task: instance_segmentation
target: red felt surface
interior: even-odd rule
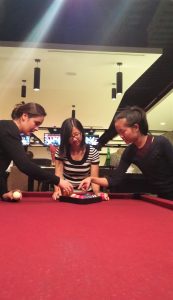
[[[138,200],[112,200],[84,206],[52,201],[48,192],[46,197],[39,197],[25,198],[19,203],[0,203],[0,299],[39,300],[55,299],[66,300],[110,300],[114,299],[123,300],[154,300],[173,299],[173,214],[171,210]]]

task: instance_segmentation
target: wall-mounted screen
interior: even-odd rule
[[[89,145],[96,146],[98,143],[99,135],[86,135],[85,140],[86,144],[91,144]]]
[[[56,134],[44,133],[44,145],[47,146],[53,145],[55,146],[59,146],[60,144],[60,134]]]
[[[22,134],[20,134],[21,136],[21,141],[23,146],[27,146],[30,145],[30,136]]]

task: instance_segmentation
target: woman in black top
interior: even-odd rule
[[[148,134],[148,124],[145,112],[141,108],[134,106],[135,107],[126,108],[115,117],[115,127],[117,132],[124,141],[129,145],[123,153],[118,168],[107,178],[89,177],[82,182],[79,188],[87,189],[91,182],[96,183],[102,186],[107,187],[118,186],[124,177],[127,170],[131,163],[135,164],[143,173],[151,186],[151,192],[156,194],[160,197],[167,199],[173,200],[173,145],[163,136],[153,136]]]
[[[23,146],[22,146],[20,133],[25,133],[23,134],[28,135],[37,130],[44,120],[46,113],[43,107],[36,103],[23,103],[16,106],[11,115],[12,120],[1,120],[0,123],[0,195],[2,199],[7,197],[12,198],[12,194],[9,192],[7,195],[7,180],[6,171],[11,161],[19,168],[19,170],[27,175],[32,177],[37,180],[45,180],[49,183],[56,185],[58,185],[69,194],[73,192],[73,187],[69,182],[59,178],[59,177],[49,173],[49,172],[42,169],[37,165],[30,160],[25,151]]]

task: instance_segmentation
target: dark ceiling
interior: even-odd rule
[[[125,47],[150,47],[166,48],[173,45],[173,1],[171,0],[77,0],[56,0],[52,1],[48,0],[0,0],[0,41],[22,41],[26,40],[33,30],[39,23],[42,18],[49,10],[49,17],[47,17],[46,22],[41,29],[44,33],[48,28],[48,18],[52,20],[52,14],[59,5],[59,12],[57,11],[56,16],[47,33],[42,40],[42,42],[51,43],[99,45],[107,45]],[[37,37],[32,35],[32,41],[37,43]]]
[[[147,110],[164,96],[173,87],[173,51],[171,50],[173,45],[173,0],[56,0],[52,1],[48,0],[1,0],[0,5],[0,40],[5,42],[12,41],[20,42],[24,41],[50,43],[114,46],[118,47],[155,48],[163,49],[163,55],[127,90],[123,97],[118,110],[127,105],[139,105]],[[109,128],[100,139],[101,144],[103,145],[116,134],[112,121]],[[59,5],[59,9],[54,20],[52,16]],[[49,27],[49,20],[53,21]],[[42,39],[37,40],[40,35]],[[39,22],[44,19],[44,23]],[[42,26],[38,27],[39,23]]]

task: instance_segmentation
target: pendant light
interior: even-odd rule
[[[120,73],[120,66],[122,66],[122,62],[118,62],[117,64],[119,68],[119,70],[116,74],[116,81],[117,91],[117,95],[118,95],[122,94],[123,90],[123,75],[121,71]]]
[[[22,80],[21,93],[21,97],[26,97],[26,80]]]
[[[33,89],[36,91],[40,90],[40,75],[41,71],[39,67],[38,66],[38,62],[39,64],[41,60],[39,59],[35,59],[35,61],[37,65],[34,69],[34,84]]]

